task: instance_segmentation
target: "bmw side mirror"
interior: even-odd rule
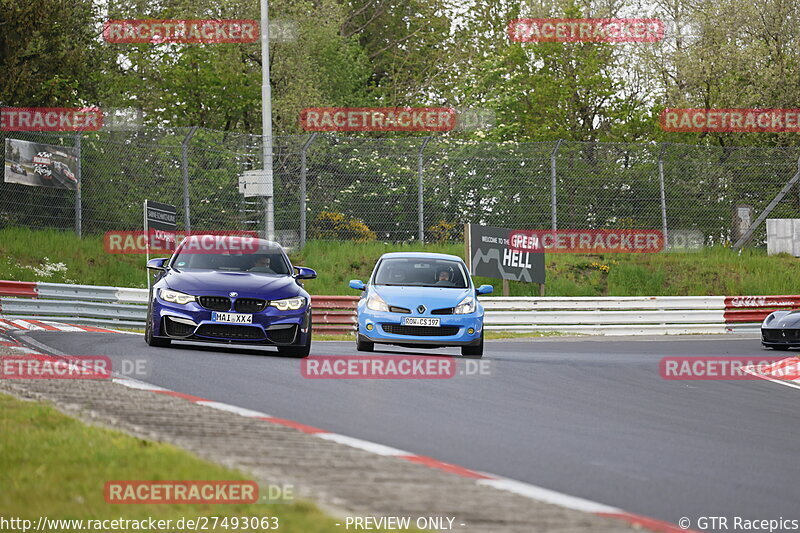
[[[493,293],[493,286],[491,285],[482,285],[476,289],[476,294],[478,295],[482,295],[489,294]]]
[[[363,281],[353,279],[355,280],[350,280],[349,285],[350,288],[363,291],[367,288]]]
[[[165,265],[168,260],[167,258],[156,258],[148,261],[146,265],[146,268],[151,270],[166,271],[167,269]]]
[[[295,276],[296,279],[314,279],[317,277],[317,273],[312,269],[305,267],[294,267],[297,272]]]

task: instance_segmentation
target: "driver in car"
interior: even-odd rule
[[[446,269],[443,269],[438,272],[438,278],[435,285],[442,285],[451,286],[453,285],[452,276],[452,272]]]
[[[255,258],[253,265],[248,270],[252,271],[265,272],[271,272],[270,265],[270,260],[269,256],[264,255],[260,255]]]

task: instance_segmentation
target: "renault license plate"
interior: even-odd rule
[[[440,327],[440,318],[410,317],[402,317],[402,325],[417,326]]]

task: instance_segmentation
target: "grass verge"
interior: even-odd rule
[[[571,254],[548,254],[546,258],[547,272],[546,295],[551,296],[621,296],[744,295],[792,294],[797,291],[795,281],[800,275],[800,260],[784,254],[769,257],[762,249],[748,249],[739,254],[725,247],[715,247],[692,253],[616,254],[585,255]],[[50,230],[32,230],[24,228],[0,228],[0,280],[41,281],[134,287],[146,287],[143,255],[111,255],[104,252],[101,236],[88,236],[80,240],[73,233]],[[448,253],[463,256],[465,247],[459,243],[421,245],[412,243],[398,244],[375,242],[362,243],[323,241],[310,241],[304,249],[290,255],[294,264],[311,267],[318,271],[319,278],[305,283],[312,295],[356,295],[348,286],[349,279],[368,279],[379,255],[389,251],[424,251]],[[512,282],[509,287],[511,296],[534,296],[539,294],[536,285]],[[493,284],[499,294],[500,281],[486,278],[476,278],[475,282]]]
[[[334,519],[326,515],[311,503],[220,505],[114,505],[105,502],[103,488],[107,480],[247,480],[243,474],[199,459],[175,447],[136,438],[111,430],[88,426],[45,405],[16,399],[10,396],[0,394],[0,499],[0,517],[31,519],[35,525],[40,516],[56,519],[173,519],[173,524],[182,517],[194,519],[202,516],[239,517],[278,517],[279,531],[298,533],[330,533],[342,531]],[[63,527],[57,531],[78,531],[75,527]]]

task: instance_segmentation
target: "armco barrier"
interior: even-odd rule
[[[353,332],[356,328],[356,317],[355,310],[359,297],[355,296],[312,296],[312,321],[315,334],[340,334]]]
[[[756,329],[765,316],[774,310],[800,308],[800,296],[690,296],[686,297],[494,297],[480,298],[486,310],[486,330],[525,331],[553,331],[611,335],[715,333]],[[46,320],[112,327],[143,327],[146,313],[147,290],[115,287],[0,281],[0,318]],[[333,334],[353,332],[356,327],[355,309],[359,298],[355,296],[313,296],[313,322],[316,333]]]
[[[794,295],[776,296],[741,296],[725,298],[725,321],[728,328],[734,331],[745,331],[758,329],[762,321],[772,312],[778,310],[788,310],[800,308],[800,296]]]
[[[144,289],[47,283],[0,281],[0,318],[45,320],[111,327],[142,328],[146,319],[148,291]],[[355,331],[355,307],[358,300],[357,296],[314,296],[312,320],[316,333],[337,334]]]
[[[726,331],[724,320],[724,296],[680,297],[498,297],[481,299],[486,311],[486,330],[525,331],[553,331],[611,335],[683,334],[692,333],[722,333]]]
[[[37,284],[32,282],[0,281],[0,296],[12,296],[35,297],[37,296],[36,288]]]

